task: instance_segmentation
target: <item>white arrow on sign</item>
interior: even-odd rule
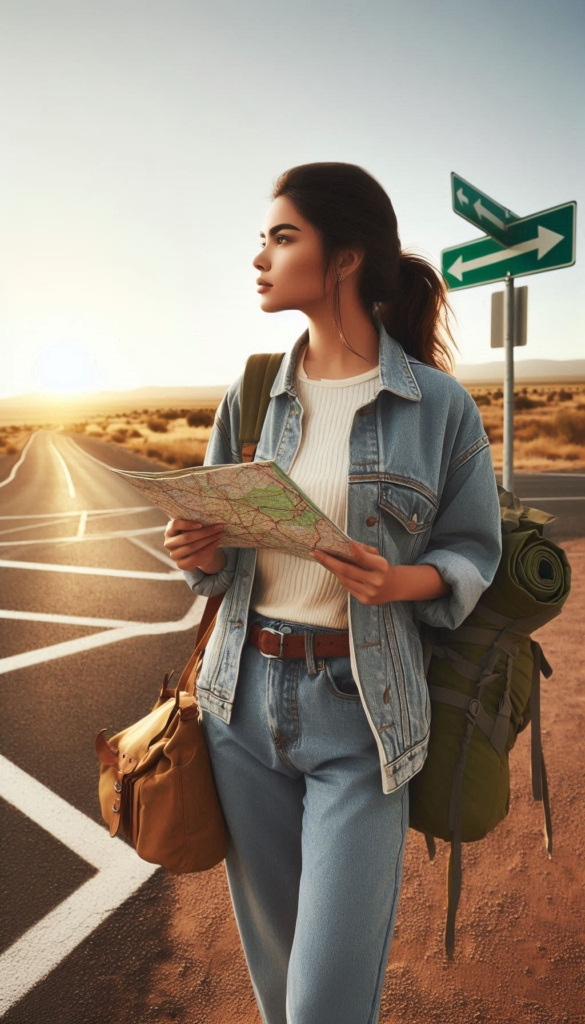
[[[565,237],[538,224],[538,234],[536,238],[528,240],[511,247],[464,262],[461,254],[448,270],[449,274],[461,281],[464,273],[523,254],[532,250],[538,250],[538,259],[540,259]]]
[[[461,186],[457,191],[457,196],[462,207],[465,203],[469,203],[469,199],[465,194]]]
[[[479,219],[483,217],[502,229],[506,227],[505,222],[500,219],[487,209],[482,203],[480,198],[473,204]]]

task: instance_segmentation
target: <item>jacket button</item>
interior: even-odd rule
[[[413,531],[416,527],[417,521],[417,515],[415,512],[409,524],[409,529]]]
[[[374,526],[379,521],[378,518],[371,516],[366,519],[366,525],[369,526]]]

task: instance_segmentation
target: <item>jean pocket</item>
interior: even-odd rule
[[[361,699],[357,685],[353,677],[349,656],[324,658],[325,681],[330,692],[337,698],[346,701],[358,703]]]

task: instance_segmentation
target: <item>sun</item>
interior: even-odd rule
[[[79,343],[64,341],[57,341],[46,345],[38,352],[33,368],[33,374],[39,388],[45,391],[63,394],[67,394],[94,389],[97,383],[98,371],[94,356],[89,350]]]

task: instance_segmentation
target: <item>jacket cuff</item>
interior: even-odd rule
[[[230,587],[234,579],[236,563],[239,549],[231,547],[221,548],[225,555],[227,560],[225,567],[215,573],[205,573],[201,569],[189,570],[181,570],[190,588],[195,594],[208,597],[223,593]]]
[[[482,594],[491,584],[481,576],[476,565],[468,559],[455,551],[443,549],[436,549],[423,555],[415,564],[430,564],[436,568],[445,582],[451,584],[453,590],[437,598],[412,602],[413,617],[432,626],[452,630],[461,625],[474,609]]]

